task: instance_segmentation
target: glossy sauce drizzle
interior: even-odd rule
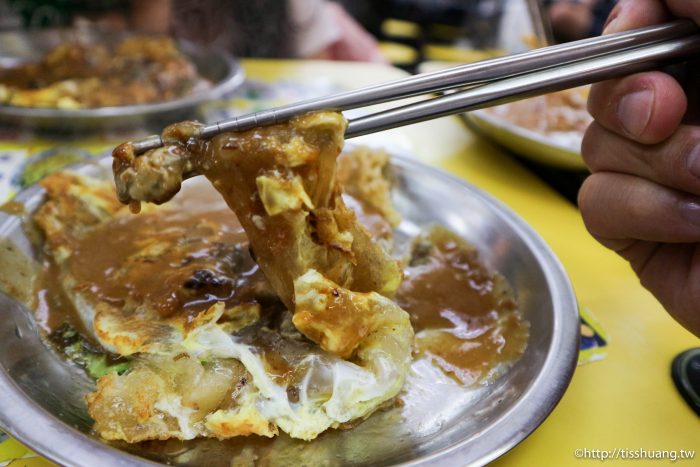
[[[479,261],[477,252],[456,235],[446,229],[437,227],[414,243],[409,265],[405,268],[405,277],[397,297],[398,304],[410,314],[416,337],[416,342],[419,352],[430,359],[446,372],[464,384],[472,384],[487,376],[502,363],[511,362],[523,353],[527,342],[528,326],[519,313],[513,293],[503,277],[490,271]]]
[[[246,236],[235,216],[216,195],[206,191],[184,190],[183,196],[170,206],[135,215],[125,213],[93,229],[78,242],[64,266],[64,271],[74,279],[76,289],[91,298],[93,303],[103,302],[123,309],[126,315],[142,304],[157,311],[164,318],[182,316],[188,321],[218,301],[223,301],[228,306],[252,302],[257,296],[269,294],[264,277],[250,255]],[[83,331],[78,315],[64,291],[59,268],[49,260],[45,264],[36,290],[37,317],[43,327],[49,332],[66,322]]]
[[[126,310],[143,303],[153,307],[165,318],[178,314],[190,319],[217,301],[224,301],[228,307],[241,303],[261,303],[264,318],[256,327],[277,328],[266,323],[284,311],[249,253],[247,238],[236,218],[211,189],[202,191],[183,190],[170,208],[118,217],[95,229],[81,241],[67,262],[68,270],[80,288],[95,298]],[[410,315],[415,332],[418,351],[463,384],[472,384],[482,379],[502,363],[513,361],[525,350],[528,334],[527,323],[522,319],[512,292],[503,278],[484,267],[475,251],[454,234],[444,228],[435,228],[414,243],[410,260],[404,270],[404,281],[395,299]],[[46,330],[50,331],[67,322],[86,333],[62,288],[57,267],[47,261],[37,291],[37,318]],[[271,373],[281,382],[294,378],[294,366],[303,356],[288,356],[269,335],[250,339],[264,355]],[[386,239],[388,227],[372,220],[370,227],[375,237]],[[348,203],[356,209],[362,204],[351,199]],[[367,221],[367,213],[360,213],[360,220]]]

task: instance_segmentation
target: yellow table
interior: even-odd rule
[[[578,367],[568,390],[549,418],[528,438],[497,461],[497,465],[538,466],[578,465],[601,461],[577,459],[574,452],[578,449],[700,450],[700,419],[688,408],[675,389],[670,377],[670,362],[678,352],[700,344],[699,340],[673,321],[651,295],[643,289],[627,264],[594,241],[586,231],[577,209],[500,149],[469,132],[458,117],[451,117],[386,132],[380,137],[410,150],[425,162],[456,174],[498,198],[525,219],[545,240],[559,257],[570,277],[582,306],[590,308],[599,319],[611,338],[607,359]],[[247,60],[244,65],[248,77],[264,81],[312,81],[323,76],[345,89],[401,77],[401,71],[376,65],[342,63]],[[676,465],[700,465],[700,451],[694,461],[678,461]],[[630,465],[625,460],[606,460],[605,465]],[[3,442],[0,446],[0,465],[3,458]]]

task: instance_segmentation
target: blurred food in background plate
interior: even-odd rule
[[[19,66],[0,69],[0,104],[24,107],[44,107],[66,109],[77,109],[107,107],[150,103],[170,100],[210,88],[212,83],[201,76],[193,62],[179,50],[172,39],[161,36],[136,36],[125,38],[113,47],[100,44],[86,44],[78,42],[63,43],[44,54],[39,62],[26,63]]]
[[[584,86],[562,91],[463,114],[466,121],[472,129],[517,154],[541,164],[569,170],[587,170],[579,151],[581,142],[586,129],[593,119],[587,112],[587,98],[591,86]],[[418,71],[424,73],[442,70],[464,63],[469,63],[473,60],[465,60],[458,63],[443,61],[426,61],[421,64]],[[495,58],[498,51],[494,50],[491,57],[483,56],[479,59]],[[481,53],[485,51],[474,51]]]
[[[551,137],[562,144],[569,145],[575,150],[580,144],[581,137],[587,126],[591,123],[592,119],[586,108],[586,104],[589,88],[583,87],[567,90],[486,109],[485,112],[508,121],[516,125]]]
[[[175,120],[197,118],[200,104],[227,96],[243,82],[243,70],[237,61],[224,50],[211,46],[201,46],[187,41],[130,32],[84,27],[86,28],[0,31],[0,121],[8,126],[69,134],[83,131],[124,129],[151,132]]]
[[[540,163],[567,169],[586,169],[580,154],[580,145],[586,129],[592,120],[585,106],[590,86],[585,86],[472,112],[465,115],[467,122],[476,130],[516,153]]]

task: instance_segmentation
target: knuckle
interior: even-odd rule
[[[606,237],[609,232],[609,228],[605,219],[609,217],[610,203],[606,201],[607,197],[605,193],[605,187],[610,181],[604,172],[599,174],[593,174],[585,179],[578,193],[578,206],[585,226],[589,233],[595,237]]]
[[[691,159],[694,153],[697,153],[700,146],[700,127],[694,126],[683,126],[668,140],[663,145],[663,150],[658,152],[657,157],[649,157],[649,164],[657,177],[665,184],[676,188],[697,190],[699,174],[692,172],[693,161]]]
[[[700,127],[696,126],[682,127],[682,131],[677,131],[676,135],[676,139],[678,139],[676,151],[682,155],[681,160],[682,166],[677,168],[684,171],[688,169],[688,157],[697,149],[700,144]]]

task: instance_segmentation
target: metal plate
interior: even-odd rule
[[[35,108],[0,105],[0,122],[44,129],[64,131],[86,129],[101,129],[119,126],[137,127],[146,124],[161,126],[166,123],[190,117],[197,106],[207,101],[219,98],[237,88],[244,80],[243,70],[237,61],[226,52],[220,49],[200,46],[184,41],[178,41],[177,46],[196,66],[201,76],[212,82],[213,86],[208,90],[173,100],[148,104],[84,109],[67,110],[48,108]],[[8,67],[22,62],[39,60],[44,53],[62,43],[78,40],[82,43],[96,43],[111,46],[134,33],[124,32],[112,32],[93,29],[48,29],[48,30],[0,32],[0,66]]]
[[[405,241],[427,225],[443,224],[467,239],[481,252],[481,260],[504,275],[514,287],[523,313],[530,324],[530,341],[522,358],[489,383],[465,389],[422,360],[414,363],[403,397],[406,406],[376,413],[365,422],[348,431],[330,431],[309,443],[281,436],[272,441],[257,460],[266,465],[456,465],[483,464],[500,456],[527,436],[547,417],[564,393],[575,368],[579,340],[577,306],[572,288],[559,262],[537,234],[501,203],[461,180],[407,158],[395,156],[392,161],[398,181],[392,196],[404,219],[397,231],[398,244]],[[110,446],[92,436],[83,396],[93,385],[81,371],[69,366],[41,344],[31,312],[16,301],[0,294],[0,424],[8,433],[41,454],[58,463],[78,466],[109,465],[147,465],[151,460],[180,465],[230,466],[234,457],[239,461],[250,459],[251,447],[262,442],[253,437],[225,441],[163,442]],[[15,271],[11,279],[20,290],[28,290],[35,248],[29,240],[27,216],[41,204],[44,193],[34,186],[15,198],[26,205],[25,219],[0,212],[0,264],[3,271]],[[100,165],[82,166],[79,171],[109,175],[107,159]],[[201,176],[190,182],[207,184]],[[29,257],[17,260],[17,251]],[[7,255],[8,245],[15,251]]]

